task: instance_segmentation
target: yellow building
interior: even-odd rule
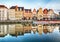
[[[38,33],[41,34],[43,33],[43,25],[39,24],[38,27]]]
[[[38,11],[38,17],[37,15],[38,20],[42,19],[43,17],[43,13],[42,8],[39,8]]]
[[[16,36],[20,35],[24,35],[24,29],[22,24],[15,24],[15,30]]]
[[[15,14],[16,20],[20,20],[23,19],[24,7],[20,7],[16,6],[16,13]]]

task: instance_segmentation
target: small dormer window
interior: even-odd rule
[[[20,7],[20,12],[22,10]]]

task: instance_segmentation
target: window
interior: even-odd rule
[[[20,7],[20,12],[22,10]]]

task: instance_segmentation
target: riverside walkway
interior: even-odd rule
[[[46,20],[48,21],[33,21],[33,23],[38,24],[60,24],[60,20],[54,20],[56,21],[49,20],[51,21]]]
[[[0,23],[21,23],[28,22],[32,22],[32,20],[6,20],[4,21],[0,21]]]
[[[45,21],[41,20],[43,21],[39,21],[27,20],[7,20],[3,21],[0,21],[0,23],[23,23],[28,22],[28,23],[32,22],[30,23],[41,24],[56,24],[54,23],[60,24],[60,20],[56,20],[54,21],[52,20],[48,21],[49,20]]]

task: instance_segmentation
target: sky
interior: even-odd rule
[[[23,7],[27,9],[27,8],[30,9],[35,9],[33,8],[39,9],[40,7],[42,8],[46,8],[50,9],[48,8],[56,9],[60,9],[60,0],[0,0],[0,5],[2,5],[2,4],[8,7],[8,8],[12,6],[19,5],[17,6]]]

